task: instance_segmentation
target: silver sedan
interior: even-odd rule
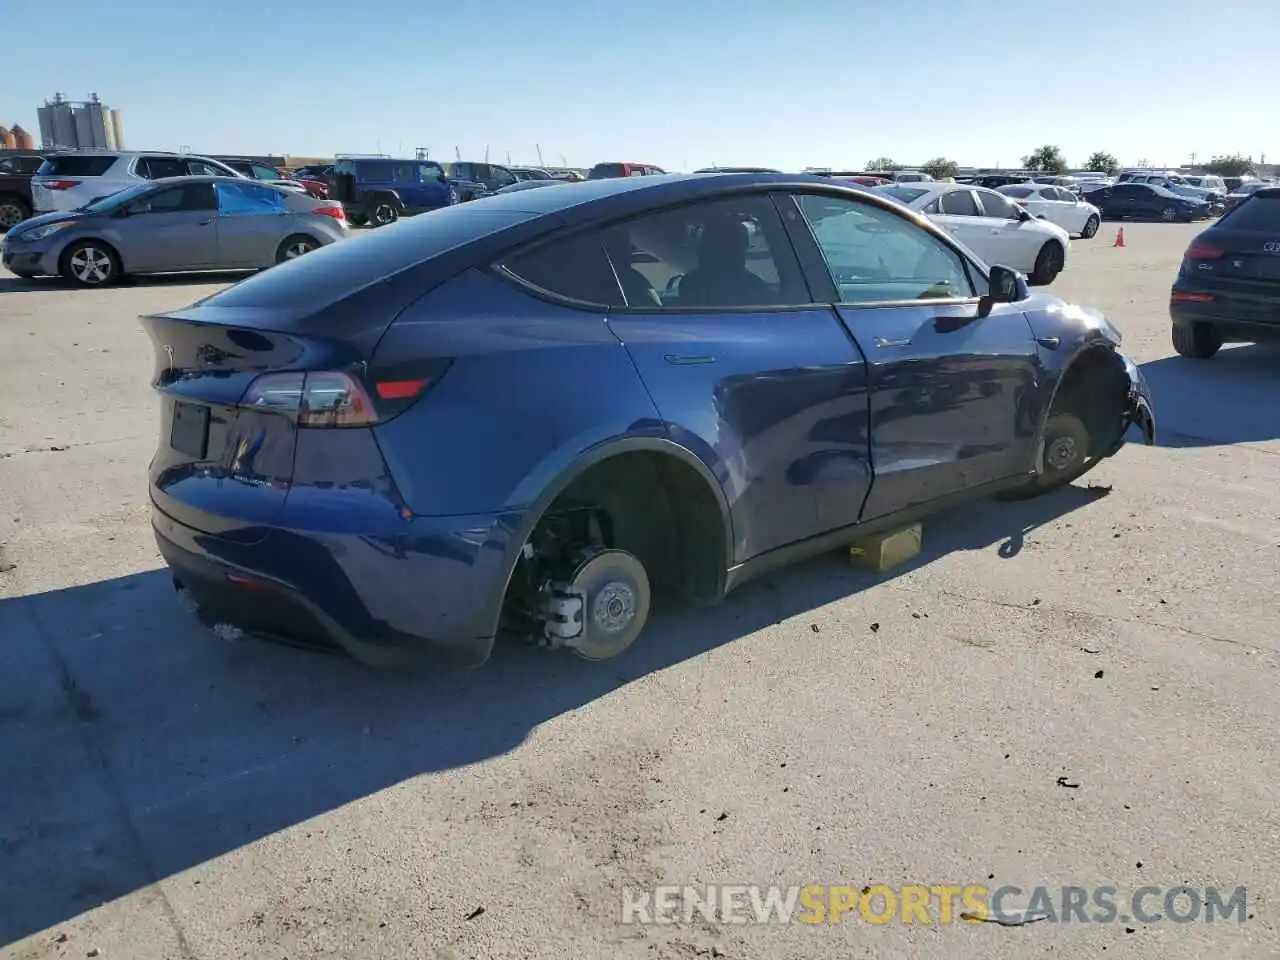
[[[169,178],[139,185],[93,202],[79,210],[53,213],[29,219],[5,234],[1,256],[5,268],[20,276],[60,275],[78,286],[95,287],[111,284],[125,275],[198,271],[259,270],[345,238],[348,231],[342,205],[262,183],[227,177],[194,176]]]

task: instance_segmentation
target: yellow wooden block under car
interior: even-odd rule
[[[918,523],[909,526],[862,539],[850,545],[850,555],[854,565],[868,570],[883,571],[899,565],[915,557],[920,553],[922,542],[922,524]]]

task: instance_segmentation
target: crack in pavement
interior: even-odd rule
[[[62,445],[52,445],[45,447],[30,448],[23,450],[0,453],[0,460],[10,459],[21,456],[54,452],[63,452],[74,449],[126,442],[143,439],[153,435],[148,433],[120,437],[73,442]]]
[[[1272,648],[1258,645],[1247,641],[1210,634],[1166,622],[1138,617],[1127,617],[1111,614],[1038,604],[1034,605],[998,600],[991,598],[970,596],[953,591],[938,591],[941,595],[972,602],[985,604],[1028,612],[1055,613],[1083,617],[1091,617],[1115,623],[1138,624],[1162,627],[1191,636],[1214,642],[1239,646],[1252,651],[1276,654],[1280,652]]]

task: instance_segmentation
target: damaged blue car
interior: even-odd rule
[[[436,211],[273,268],[184,309],[145,317],[164,414],[149,478],[154,532],[177,587],[207,625],[340,648],[370,664],[416,657],[480,664],[507,628],[593,660],[618,656],[640,637],[662,588],[711,605],[757,574],[982,496],[1034,496],[1071,482],[1120,449],[1132,429],[1153,443],[1155,425],[1148,385],[1120,349],[1121,333],[1098,312],[1030,291],[1022,274],[981,261],[924,218],[885,197],[806,174],[712,173],[604,180],[501,195]]]

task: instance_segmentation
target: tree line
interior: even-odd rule
[[[1043,145],[1022,158],[1022,168],[1029,170],[1053,174],[1065,173],[1070,167],[1060,149],[1055,145]],[[1216,156],[1207,162],[1196,165],[1205,172],[1222,176],[1240,176],[1256,171],[1253,158],[1234,154]],[[1089,171],[1113,175],[1120,169],[1121,165],[1118,159],[1110,153],[1099,151],[1090,155],[1083,168]],[[959,163],[943,157],[935,157],[918,169],[939,180],[956,176],[959,170]],[[891,158],[882,156],[868,163],[867,170],[871,172],[901,169]],[[1144,159],[1135,166],[1148,166]]]

